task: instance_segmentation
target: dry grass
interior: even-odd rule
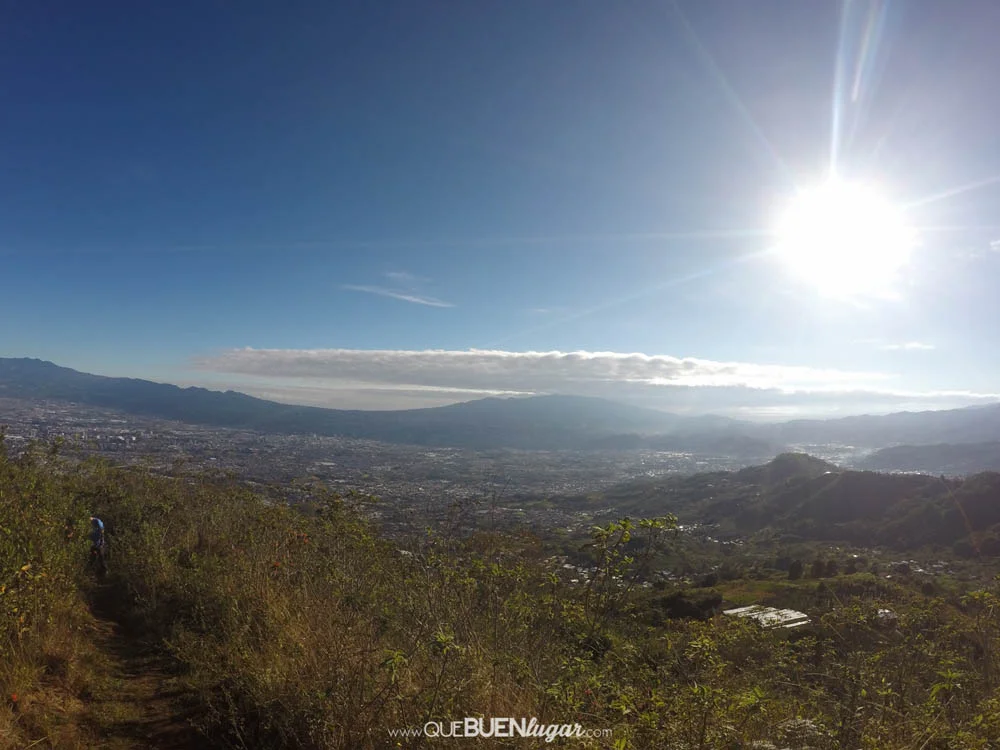
[[[784,743],[785,723],[811,716],[811,747],[929,747],[983,748],[1000,745],[1000,656],[992,646],[1000,637],[1000,594],[984,591],[965,612],[935,601],[897,598],[899,629],[887,634],[872,625],[877,602],[838,588],[838,605],[800,637],[784,637],[726,617],[707,622],[671,621],[652,629],[610,574],[589,594],[561,584],[531,560],[543,553],[528,539],[489,534],[462,541],[432,532],[405,555],[381,538],[340,498],[315,491],[313,515],[269,504],[237,484],[207,477],[172,479],[91,463],[69,470],[41,457],[24,462],[0,461],[0,747],[196,747],[185,724],[195,720],[212,746],[346,750],[400,746],[386,731],[470,716],[536,717],[540,721],[615,729],[614,737],[568,745],[593,748],[675,748],[746,747],[753,739]],[[79,537],[68,537],[64,518],[85,519],[92,511],[106,518],[112,543],[111,577],[97,589],[85,574]],[[726,585],[731,597],[785,596],[785,581],[748,581]],[[543,742],[463,741],[463,747],[553,747]],[[620,547],[604,561],[613,573],[626,562]]]

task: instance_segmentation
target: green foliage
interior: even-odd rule
[[[788,571],[788,576],[789,580],[798,580],[802,578],[804,571],[804,567],[802,561],[796,559],[791,562]]]
[[[31,444],[17,459],[9,456],[0,432],[0,738],[27,745],[29,735],[49,733],[46,716],[29,700],[55,669],[68,679],[75,679],[76,659],[84,644],[77,627],[87,612],[82,588],[86,585],[85,567],[89,546],[85,541],[89,518],[68,477],[54,469],[53,453]]]
[[[650,573],[649,563],[662,546],[668,533],[676,528],[676,520],[672,515],[660,518],[644,519],[635,524],[629,517],[592,530],[590,547],[595,561],[595,571],[586,585],[583,600],[583,610],[589,638],[606,629],[611,619],[621,614],[624,605],[639,582]],[[633,534],[639,535],[633,544]]]
[[[803,539],[846,543],[861,547],[880,546],[903,551],[928,546],[952,547],[956,553],[968,557],[1000,553],[1000,507],[995,500],[1000,489],[1000,473],[987,472],[962,480],[922,475],[879,474],[871,471],[847,471],[804,454],[782,454],[767,464],[734,471],[632,481],[590,496],[585,504],[580,497],[562,501],[564,505],[576,507],[612,507],[637,515],[660,513],[667,507],[684,522],[718,524],[719,533],[766,536],[776,540]],[[816,578],[830,575],[817,571]]]
[[[579,746],[671,749],[760,747],[867,748],[995,747],[1000,739],[1000,591],[996,582],[959,597],[946,585],[926,589],[862,573],[838,575],[830,553],[808,555],[820,580],[802,580],[802,549],[777,550],[788,575],[732,553],[715,589],[645,587],[660,554],[676,542],[673,518],[615,521],[591,530],[584,583],[563,582],[539,539],[492,532],[462,538],[436,528],[404,551],[376,533],[357,508],[366,498],[338,496],[311,485],[307,512],[267,500],[231,479],[214,475],[163,477],[93,461],[73,466],[36,447],[20,458],[0,457],[0,645],[4,650],[0,676],[4,692],[37,690],[54,637],[74,631],[67,613],[81,606],[87,593],[85,523],[92,512],[105,518],[114,550],[111,586],[134,631],[157,636],[179,664],[186,688],[199,704],[198,722],[213,746],[296,748],[375,748],[396,746],[387,730],[470,717],[524,717],[614,731],[611,737],[586,740]],[[749,620],[716,614],[724,604],[759,603],[804,609],[812,623],[792,630],[766,629]],[[473,745],[508,746],[501,739]],[[4,722],[22,721],[10,710]]]

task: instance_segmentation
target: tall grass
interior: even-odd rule
[[[479,538],[456,546],[431,535],[421,549],[405,554],[382,539],[341,498],[316,490],[312,513],[268,504],[236,483],[203,478],[196,482],[155,477],[96,464],[87,468],[88,495],[108,520],[113,551],[112,576],[125,594],[138,627],[158,630],[178,660],[188,668],[187,682],[208,709],[203,728],[212,735],[246,747],[376,747],[387,742],[386,728],[417,726],[434,719],[482,715],[556,717],[561,705],[546,692],[561,670],[561,649],[554,646],[562,636],[571,602],[542,592],[548,579],[513,556],[513,547],[500,554]]]
[[[595,530],[591,549],[598,578],[585,585],[569,586],[543,564],[546,549],[534,538],[489,532],[467,538],[431,531],[402,550],[376,533],[347,499],[314,488],[308,507],[295,509],[271,502],[232,480],[217,476],[157,476],[96,461],[65,465],[37,451],[20,460],[0,459],[0,603],[3,656],[0,678],[6,701],[0,722],[5,740],[56,735],[53,707],[15,707],[9,693],[44,694],[45,680],[86,681],[86,639],[75,621],[86,617],[85,520],[93,512],[105,519],[111,544],[110,579],[118,610],[133,632],[156,635],[182,671],[185,686],[201,708],[196,719],[212,746],[346,749],[435,744],[390,737],[388,730],[471,717],[521,717],[614,730],[613,736],[568,743],[573,747],[672,748],[760,747],[985,748],[1000,744],[1000,653],[1000,597],[990,588],[957,605],[882,586],[877,592],[854,577],[823,581],[830,595],[814,596],[818,616],[812,627],[786,635],[722,616],[705,622],[665,621],[647,611],[657,600],[632,587],[631,573],[662,526],[624,522]],[[531,747],[531,742],[495,739],[463,746]],[[897,608],[899,619],[887,628],[876,616],[884,605]],[[82,745],[81,736],[66,730],[63,746]]]
[[[90,678],[94,648],[86,628],[90,620],[86,597],[88,579],[86,574],[88,514],[83,500],[74,493],[67,475],[57,469],[55,457],[38,446],[31,446],[16,459],[7,455],[0,431],[0,746],[23,747],[41,737],[61,747],[84,746],[87,740],[72,723],[60,719],[75,708],[72,695],[83,690]]]

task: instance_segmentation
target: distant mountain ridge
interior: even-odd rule
[[[974,443],[896,446],[879,450],[868,456],[861,464],[862,468],[880,471],[912,471],[936,474],[964,475],[990,471],[1000,471],[1000,440],[981,443]]]
[[[232,391],[221,392],[197,387],[185,388],[143,380],[86,374],[39,359],[0,358],[0,397],[59,400],[114,409],[131,414],[211,426],[247,429],[264,432],[339,436],[418,445],[545,450],[663,450],[752,459],[769,459],[790,445],[839,444],[870,450],[902,445],[1000,443],[1000,404],[943,411],[907,412],[878,416],[859,416],[830,420],[796,420],[772,425],[742,422],[715,415],[683,416],[603,399],[558,394],[523,398],[488,398],[441,407],[393,411],[341,410],[283,404]]]
[[[808,443],[838,443],[873,449],[903,444],[918,445],[949,443],[974,443],[1000,441],[1000,403],[937,411],[901,412],[884,415],[864,415],[825,420],[796,420],[770,425],[760,425],[749,428],[749,433],[787,444]]]
[[[600,448],[602,440],[625,436],[643,441],[657,435],[673,435],[676,446],[693,444],[708,450],[712,439],[696,436],[706,423],[717,424],[721,418],[686,417],[596,398],[557,395],[526,398],[490,398],[433,408],[393,411],[340,410],[282,404],[231,391],[222,392],[196,387],[186,388],[137,379],[108,377],[78,372],[43,360],[0,358],[0,397],[57,400],[115,409],[131,414],[220,427],[248,429],[265,432],[338,436],[420,445],[549,450]],[[743,445],[755,456],[769,456],[770,445],[762,441],[743,439]]]

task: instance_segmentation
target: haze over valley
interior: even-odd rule
[[[479,502],[501,491],[505,502],[499,516],[504,522],[537,529],[569,525],[586,528],[594,508],[588,506],[585,518],[573,517],[573,504],[539,505],[552,497],[583,496],[650,478],[700,474],[764,464],[783,452],[807,453],[838,468],[958,476],[1000,470],[1000,406],[811,421],[751,422],[713,416],[681,416],[595,398],[569,396],[493,397],[449,406],[406,411],[343,411],[279,404],[235,393],[89,375],[38,360],[0,359],[0,391],[9,446],[16,450],[32,440],[66,440],[63,450],[158,468],[230,472],[264,487],[279,488],[309,477],[336,491],[379,497],[380,503],[367,510],[389,530],[412,530],[432,518],[445,516],[456,503]],[[616,513],[636,510],[610,501],[598,511]],[[677,512],[666,498],[663,505],[642,510]],[[952,437],[954,444],[930,443],[943,437]]]

